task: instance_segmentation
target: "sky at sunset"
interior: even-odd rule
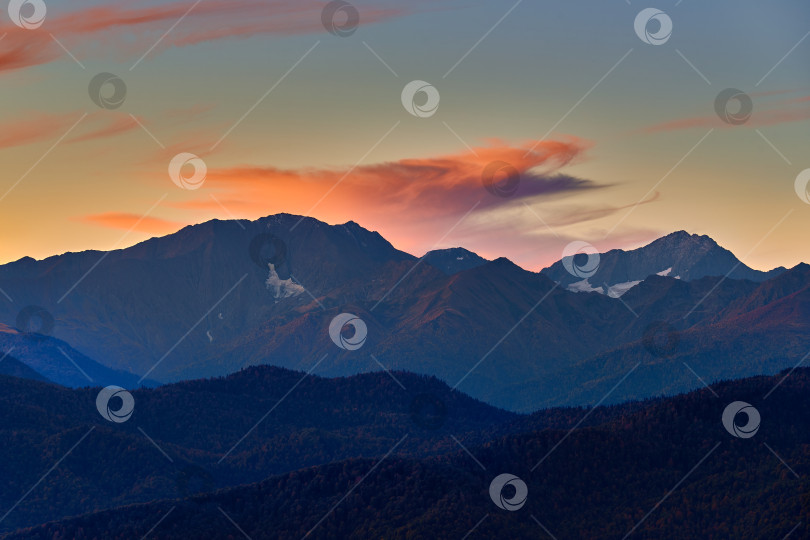
[[[18,28],[4,9],[0,14],[0,84],[4,106],[0,116],[0,263],[73,251],[121,248],[210,219],[255,218],[281,212],[306,215],[331,223],[354,221],[381,234],[402,250],[418,255],[435,248],[463,246],[491,259],[502,255],[533,271],[558,260],[569,241],[585,240],[601,250],[636,247],[677,229],[710,236],[756,269],[810,262],[810,207],[795,193],[794,180],[810,163],[810,4],[794,0],[715,2],[665,0],[652,4],[623,0],[553,1],[353,1],[361,20],[354,34],[341,37],[325,30],[321,13],[327,2],[307,0],[228,0],[120,2],[46,1],[48,15],[37,29]],[[637,13],[651,6],[663,10],[672,21],[672,36],[660,46],[643,42],[633,29]],[[716,96],[729,87],[750,95],[754,112],[740,126],[723,122],[715,111]],[[419,118],[404,108],[401,92],[411,80],[427,81],[441,96],[436,112]],[[169,163],[181,152],[200,156],[208,172],[196,189],[183,189],[170,179]],[[482,174],[492,162],[506,164],[521,178],[515,194],[500,197],[485,189]],[[89,84],[100,73],[115,74],[126,86],[125,95],[115,96],[107,84],[101,99],[123,98],[120,108],[102,108],[89,96]]]

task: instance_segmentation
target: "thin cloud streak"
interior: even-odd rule
[[[154,45],[154,34],[163,31],[187,13],[192,2],[174,2],[163,6],[135,7],[120,5],[81,9],[48,20],[49,33],[30,32],[8,23],[0,27],[0,34],[6,34],[0,54],[0,72],[17,70],[48,63],[65,58],[64,52],[50,36],[55,35],[82,59],[97,53],[98,49],[137,59],[149,47]],[[324,31],[319,16],[324,3],[317,0],[277,0],[268,2],[255,0],[208,0],[189,13],[187,19],[163,39],[151,54],[173,47],[183,47],[206,42],[263,35],[298,35]],[[372,24],[402,15],[405,11],[399,8],[371,7],[363,10],[363,24]]]
[[[8,121],[4,124],[0,124],[0,149],[10,148],[43,142],[55,138],[58,133],[65,130],[75,122],[76,115],[80,112],[73,112],[64,114],[30,113],[24,117]],[[137,128],[137,123],[125,114],[119,113],[99,113],[88,114],[84,123],[85,131],[65,140],[66,144],[107,138],[127,132]]]
[[[810,120],[810,109],[808,105],[810,101],[810,96],[804,96],[780,101],[769,109],[757,110],[757,106],[761,106],[758,99],[788,92],[772,92],[770,93],[750,94],[754,100],[754,111],[744,126],[751,128],[756,128]],[[741,127],[724,123],[717,115],[705,115],[673,120],[656,124],[643,128],[642,132],[648,134],[684,130],[684,129],[733,128]]]

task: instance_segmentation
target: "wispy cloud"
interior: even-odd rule
[[[58,137],[58,133],[64,132],[75,122],[79,115],[78,113],[57,114],[31,113],[24,116],[9,120],[0,126],[0,149],[26,145]]]
[[[61,134],[74,124],[81,111],[72,113],[54,114],[31,112],[23,116],[0,123],[0,149],[15,147],[56,139]],[[103,138],[127,132],[138,126],[129,116],[121,113],[99,112],[88,115],[80,128],[84,130],[66,141],[66,143],[73,143]]]
[[[96,115],[90,115],[89,119],[99,126],[67,140],[68,143],[74,143],[112,137],[113,136],[128,132],[138,127],[137,123],[132,117],[122,114],[104,115],[98,114]]]
[[[80,59],[87,55],[98,55],[99,51],[112,52],[127,58],[137,58],[154,45],[158,36],[167,30],[188,12],[194,2],[173,2],[165,5],[138,7],[127,4],[80,9],[60,16],[49,16],[47,23],[48,32],[24,30],[7,23],[0,27],[0,34],[8,34],[0,44],[0,73],[48,63],[64,57],[64,52],[50,36],[55,35]],[[206,0],[190,11],[183,21],[160,41],[159,50],[231,38],[245,38],[257,35],[294,35],[323,31],[319,14],[325,3],[317,0]],[[362,10],[362,24],[370,24],[403,14],[402,8],[373,7]]]
[[[783,100],[769,105],[769,108],[763,108],[762,101],[767,97],[786,94],[790,91],[775,91],[750,94],[754,101],[754,111],[745,126],[753,128],[765,127],[775,125],[810,120],[810,96],[804,96]],[[704,129],[737,127],[725,123],[716,115],[704,115],[672,120],[646,127],[642,132],[649,133],[655,133],[699,128]]]

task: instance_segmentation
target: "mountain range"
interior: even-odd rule
[[[810,369],[802,367],[810,349],[810,265],[762,272],[751,269],[708,237],[675,232],[636,250],[605,252],[587,279],[569,272],[591,260],[565,259],[539,272],[526,271],[503,257],[491,261],[461,247],[432,251],[417,259],[357,224],[329,225],[310,218],[281,214],[252,221],[211,221],[119,251],[70,253],[38,261],[28,258],[0,266],[0,285],[6,299],[0,306],[0,447],[0,538],[105,538],[463,538],[505,536],[515,538],[721,538],[804,537],[810,518],[806,427],[810,421]],[[100,404],[101,386],[129,388],[134,409],[121,420]],[[741,433],[729,407],[756,409],[754,430]]]
[[[26,258],[0,267],[0,285],[14,301],[0,304],[0,322],[13,326],[23,306],[42,306],[55,320],[49,337],[115,374],[112,379],[97,372],[98,380],[121,380],[126,388],[233,373],[248,366],[266,364],[333,377],[386,369],[434,376],[477,399],[508,410],[530,412],[541,407],[609,403],[688,391],[708,381],[773,373],[796,364],[810,348],[809,267],[805,265],[763,273],[750,269],[709,238],[677,232],[634,251],[614,250],[601,255],[595,282],[609,285],[602,293],[569,291],[574,278],[558,263],[536,274],[502,258],[489,261],[461,248],[430,252],[420,259],[396,249],[380,235],[352,222],[331,226],[311,218],[280,214],[253,221],[211,221],[119,251],[67,253],[40,261]],[[360,348],[349,350],[331,339],[329,325],[342,312],[363,320],[368,335]],[[51,381],[70,386],[90,383],[63,359],[61,373],[49,372],[22,354],[17,358]],[[610,294],[610,284],[637,282],[621,294]],[[27,332],[16,347],[43,336]]]

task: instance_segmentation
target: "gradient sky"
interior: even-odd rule
[[[306,214],[333,224],[351,220],[379,232],[399,248],[418,255],[436,247],[464,246],[489,258],[504,256],[533,271],[558,260],[566,243],[582,239],[602,249],[635,247],[677,229],[711,236],[753,267],[763,269],[809,261],[810,208],[793,191],[797,174],[810,166],[810,4],[794,0],[662,1],[465,1],[354,2],[362,21],[354,35],[340,38],[325,31],[320,19],[325,2],[306,0],[226,0],[127,2],[47,1],[45,24],[35,30],[18,29],[3,10],[0,25],[0,71],[4,108],[0,116],[0,262],[83,250],[119,248],[213,218],[254,218],[280,212]],[[651,6],[664,10],[673,20],[673,36],[660,47],[641,42],[632,26],[638,11]],[[181,151],[201,156],[209,170],[203,187],[189,192],[174,185],[166,172],[171,159]],[[754,116],[742,126],[725,125],[713,111],[716,94],[731,86],[751,95]],[[400,92],[410,80],[427,80],[442,96],[437,113],[426,119],[410,115],[401,104]],[[98,108],[88,96],[88,83],[101,71],[116,74],[128,85],[124,105],[114,111]],[[522,181],[514,198],[497,198],[482,188],[481,170],[498,159],[520,170]]]

